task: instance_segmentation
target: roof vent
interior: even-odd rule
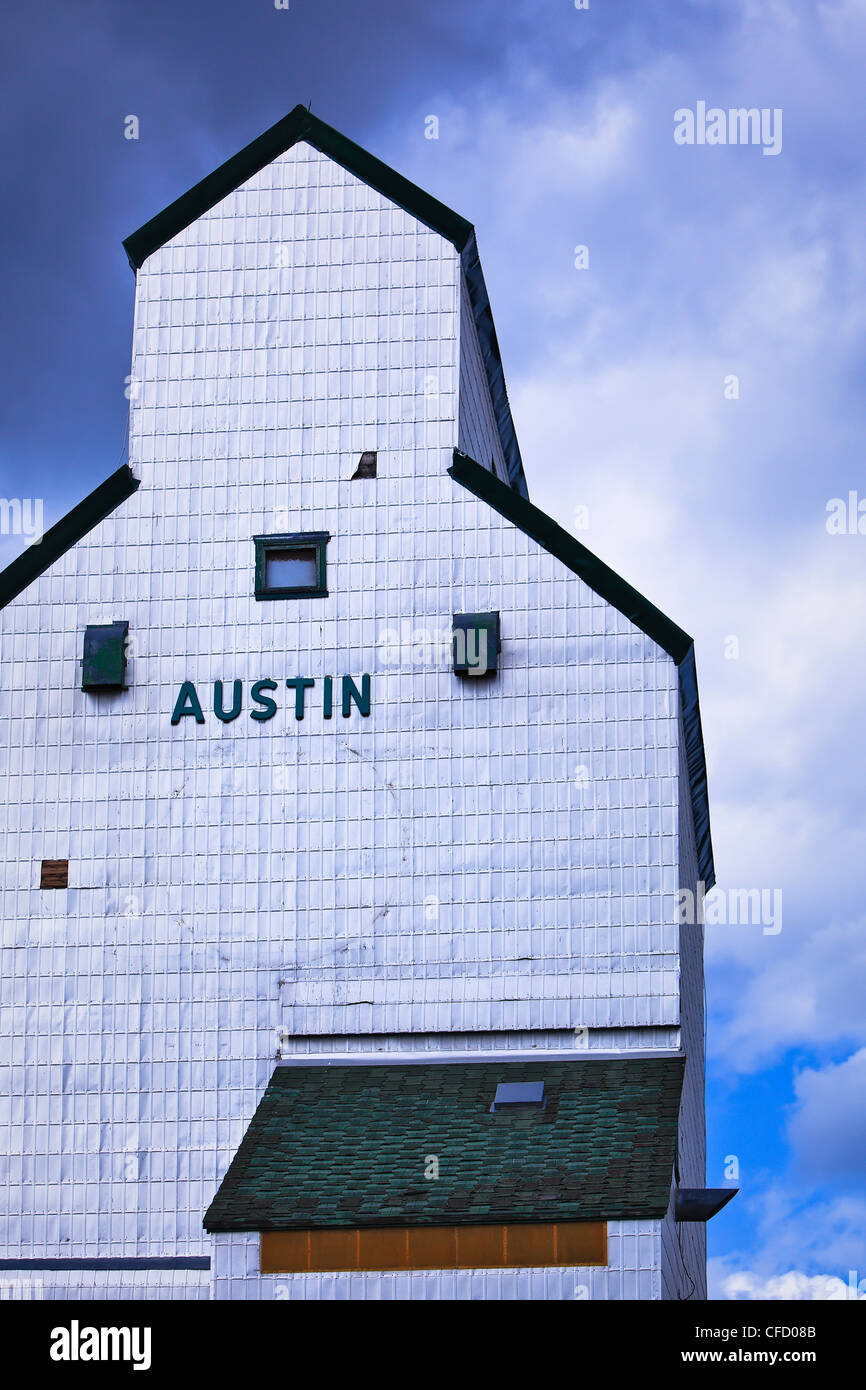
[[[501,1110],[532,1109],[541,1109],[545,1108],[544,1082],[521,1082],[519,1083],[499,1083],[490,1112],[495,1113]]]
[[[501,650],[500,621],[500,612],[485,613],[453,614],[453,668],[455,673],[460,675],[481,676],[497,672],[497,655]]]
[[[365,451],[361,455],[358,465],[355,472],[352,476],[352,480],[370,478],[376,478],[377,474],[377,451]]]
[[[82,690],[120,690],[125,688],[129,623],[124,621],[116,621],[110,624],[86,625],[84,637],[82,681]]]

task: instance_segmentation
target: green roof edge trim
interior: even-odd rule
[[[491,471],[455,449],[453,465],[448,471],[453,478],[519,527],[588,583],[590,587],[655,641],[679,664],[693,644],[692,638],[594,554],[550,517],[526,499],[517,497]]]
[[[41,541],[31,546],[14,560],[0,574],[0,609],[6,606],[119,505],[137,490],[139,483],[128,464],[120,467],[44,534]]]
[[[460,255],[462,270],[466,280],[498,428],[511,484],[524,498],[529,495],[505,387],[504,374],[488,296],[480,264],[473,224],[310,112],[300,105],[122,241],[134,271],[153,253],[259,171],[299,142],[304,140],[450,242]]]
[[[702,733],[693,639],[591,551],[512,487],[508,487],[490,471],[456,449],[449,475],[564,563],[572,571],[669,654],[678,667],[680,695],[699,872],[708,892],[715,882],[709,814],[706,765]]]
[[[302,105],[297,107],[123,241],[132,269],[138,269],[146,258],[259,171],[300,141],[306,141],[376,189],[407,212],[446,238],[461,253],[473,230],[472,224],[364,149],[318,118]]]

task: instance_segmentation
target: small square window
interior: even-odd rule
[[[262,599],[293,597],[327,597],[326,562],[326,548],[330,533],[299,533],[288,535],[255,536],[255,598]]]

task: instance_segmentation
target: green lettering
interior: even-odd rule
[[[297,720],[302,720],[304,715],[305,690],[314,686],[315,681],[311,678],[290,678],[285,681],[288,688],[294,688],[296,693],[295,708],[295,716]]]
[[[223,681],[214,682],[214,712],[219,719],[224,722],[231,722],[240,715],[242,703],[242,684],[241,680],[234,680],[233,685],[233,700],[231,712],[225,713],[223,706]]]
[[[171,718],[171,725],[177,725],[183,716],[193,715],[197,723],[203,724],[205,720],[193,682],[185,681],[182,685]]]
[[[254,683],[251,689],[251,699],[264,708],[251,711],[251,718],[258,721],[266,721],[272,718],[276,713],[277,707],[276,702],[269,697],[259,694],[264,690],[277,690],[277,682],[268,679]]]
[[[360,694],[352,678],[345,675],[342,679],[342,715],[347,718],[350,714],[353,700],[362,716],[369,716],[371,701],[371,679],[369,674],[363,674],[362,679],[362,688]]]

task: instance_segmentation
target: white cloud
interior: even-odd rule
[[[770,1296],[756,1292],[747,1295],[746,1288],[761,1289],[770,1281],[790,1274],[826,1282],[815,1287],[832,1288],[836,1279],[866,1295],[866,1200],[856,1196],[821,1197],[815,1190],[803,1190],[801,1182],[771,1178],[763,1184],[759,1174],[744,1186],[735,1200],[750,1220],[749,1254],[744,1256],[715,1258],[708,1262],[711,1297],[734,1297],[726,1281],[744,1276],[751,1284],[741,1286],[741,1296]]]
[[[793,1269],[781,1275],[761,1276],[746,1269],[726,1274],[724,1261],[709,1261],[709,1297],[713,1299],[738,1300],[831,1300],[866,1299],[866,1293],[856,1293],[854,1288],[839,1277],[828,1275],[809,1275]]]

